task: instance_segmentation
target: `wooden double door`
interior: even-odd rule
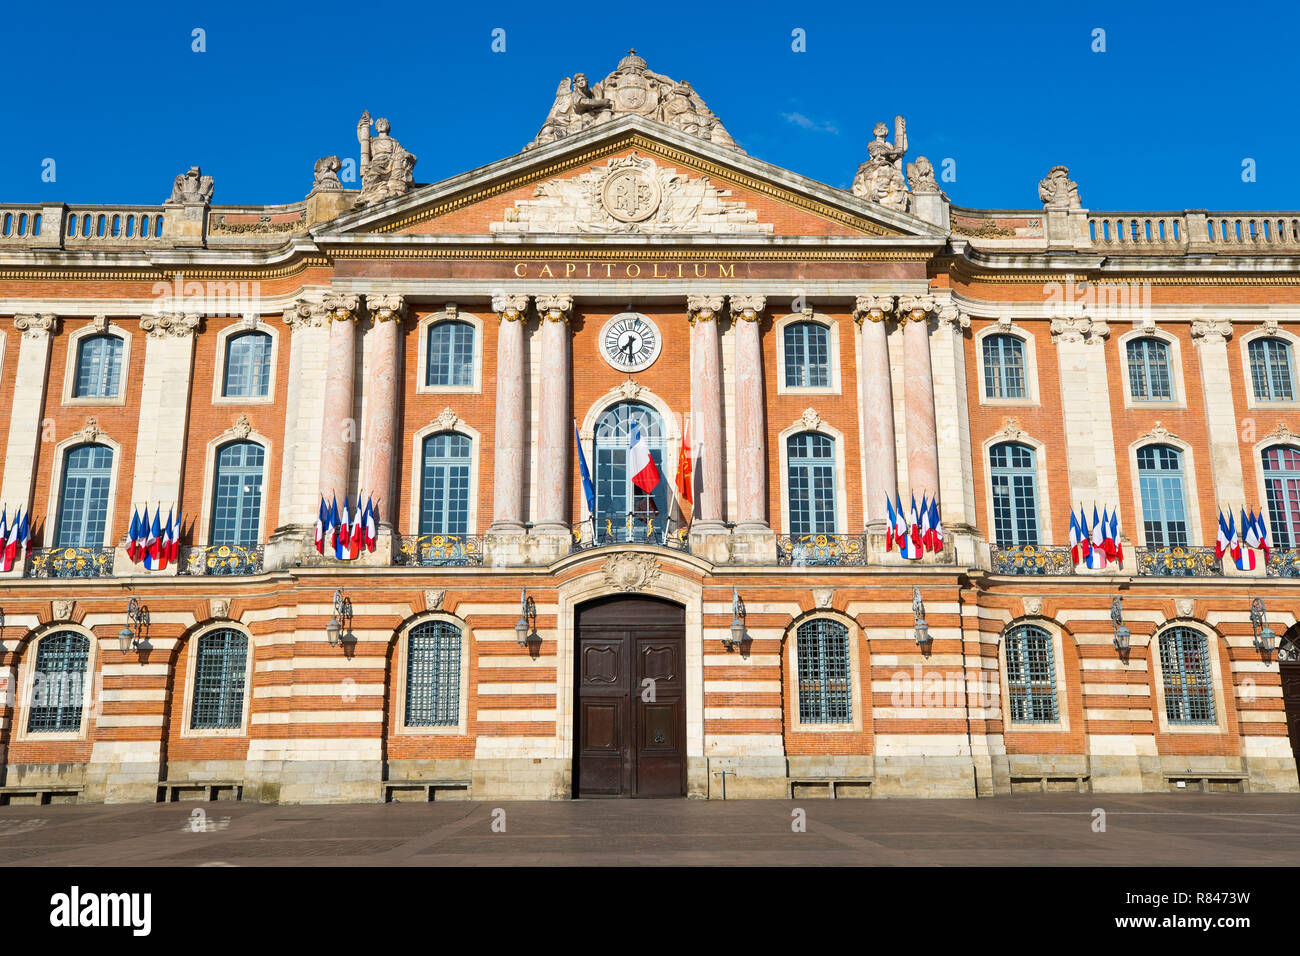
[[[685,710],[685,608],[668,602],[640,597],[615,597],[579,607],[575,625],[575,714],[573,790],[576,797],[680,797],[686,793]]]

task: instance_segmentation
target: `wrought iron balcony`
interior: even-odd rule
[[[63,547],[59,548],[31,549],[25,576],[33,578],[90,578],[111,576],[113,572],[114,548]]]
[[[1004,548],[994,545],[990,547],[993,573],[1025,575],[1067,575],[1075,573],[1070,547],[1030,545]]]
[[[1215,556],[1214,549],[1210,547],[1177,546],[1169,548],[1137,548],[1137,571],[1138,575],[1163,576],[1221,576],[1223,572],[1221,560]]]
[[[682,551],[689,551],[689,526],[656,516],[633,513],[602,515],[571,527],[573,538],[570,553],[596,548],[627,544],[650,544]]]
[[[398,566],[446,567],[481,565],[483,561],[482,536],[439,534],[435,533],[418,535],[394,535],[393,563]]]
[[[864,566],[867,562],[866,535],[846,535],[819,533],[800,535],[782,535],[777,537],[777,564],[795,567],[812,566]]]
[[[1290,549],[1284,550],[1274,549],[1270,553],[1266,566],[1266,574],[1271,577],[1300,578],[1300,549]]]
[[[263,572],[264,547],[249,547],[230,545],[183,547],[178,573],[185,575],[254,575]]]

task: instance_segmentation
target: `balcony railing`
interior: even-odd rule
[[[185,575],[253,575],[261,573],[263,569],[264,548],[229,545],[195,546],[182,549],[181,560],[178,573]]]
[[[571,553],[596,548],[627,544],[650,544],[682,551],[689,551],[689,527],[667,519],[662,520],[655,515],[627,514],[601,515],[571,527],[573,538]]]
[[[777,552],[778,564],[795,567],[814,566],[862,566],[868,563],[865,535],[846,535],[818,533],[801,535],[781,535],[777,537]]]
[[[423,534],[419,535],[398,535],[394,537],[393,563],[398,566],[445,567],[480,565],[483,561],[482,536],[439,534]]]
[[[1169,548],[1138,548],[1137,573],[1141,575],[1158,576],[1219,576],[1223,574],[1222,563],[1215,555],[1213,547],[1176,546]]]
[[[1075,573],[1075,567],[1072,560],[1071,549],[1067,547],[1028,545],[1004,548],[995,545],[990,547],[992,572],[1002,574],[1035,575],[1067,575]]]
[[[1300,549],[1294,549],[1282,550],[1274,549],[1270,553],[1266,566],[1266,575],[1272,577],[1300,578]]]
[[[31,550],[25,575],[32,578],[90,578],[111,576],[113,572],[114,548],[103,548],[64,547]]]

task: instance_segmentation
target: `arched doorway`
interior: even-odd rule
[[[574,712],[573,793],[575,797],[678,797],[686,794],[685,615],[683,606],[656,598],[616,595],[579,606],[575,620]]]
[[[1300,623],[1287,631],[1281,640],[1277,654],[1280,672],[1281,686],[1290,741],[1300,771]]]

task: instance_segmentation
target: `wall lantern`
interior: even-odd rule
[[[929,626],[924,617],[924,609],[920,589],[916,587],[913,594],[912,606],[914,614],[914,633],[915,641],[918,645],[923,647],[929,643],[932,639],[929,633]]]
[[[148,607],[142,604],[133,596],[128,603],[126,615],[128,624],[118,634],[120,651],[125,654],[132,649],[143,652],[149,648],[146,633],[150,624],[150,613]]]
[[[521,616],[515,625],[517,642],[521,647],[526,646],[532,640],[540,640],[540,636],[536,632],[536,619],[537,613],[534,599],[526,594],[526,589],[521,589]]]
[[[333,598],[333,616],[326,626],[326,632],[328,643],[332,646],[337,646],[355,639],[351,631],[353,616],[352,603],[349,597],[345,596],[341,589],[336,589]]]
[[[3,644],[3,635],[5,624],[5,613],[3,608],[0,608],[0,653],[3,653],[4,649]]]
[[[1267,658],[1272,653],[1274,640],[1276,635],[1267,623],[1265,607],[1261,598],[1256,597],[1252,600],[1250,617],[1254,638],[1253,643],[1256,649]]]
[[[733,586],[733,620],[730,625],[728,636],[723,638],[723,645],[728,651],[741,647],[746,637],[746,611],[744,603],[738,594],[738,590]]]
[[[1113,643],[1120,655],[1127,655],[1130,649],[1130,630],[1125,626],[1122,616],[1122,603],[1119,595],[1112,598],[1111,615],[1114,632]]]

